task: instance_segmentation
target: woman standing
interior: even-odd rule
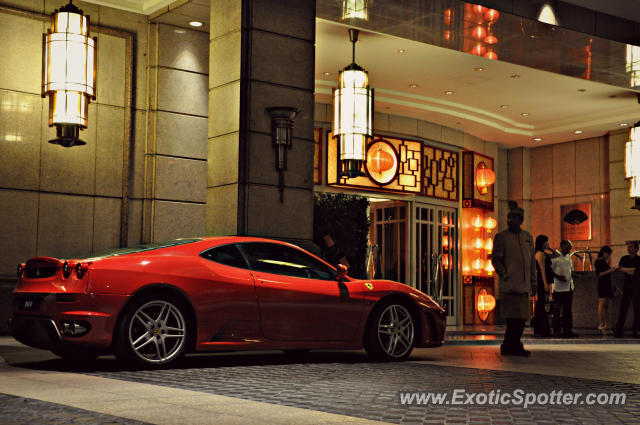
[[[595,262],[595,269],[598,280],[597,284],[598,298],[598,310],[599,324],[598,329],[601,333],[608,334],[613,334],[608,323],[610,300],[613,296],[611,280],[611,273],[617,269],[615,268],[611,268],[609,263],[612,251],[609,246],[603,246],[599,251],[598,256]]]
[[[549,337],[551,334],[547,312],[545,308],[548,295],[548,302],[552,301],[553,272],[551,268],[551,258],[545,251],[550,249],[547,235],[541,235],[536,236],[535,245],[535,254],[537,274],[537,298],[535,304],[534,316],[532,320],[535,336],[544,337]]]

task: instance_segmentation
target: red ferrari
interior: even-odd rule
[[[121,249],[89,258],[66,260],[44,257],[33,258],[18,267],[18,283],[13,295],[11,325],[13,336],[26,345],[49,350],[65,358],[89,358],[110,352],[126,362],[136,361],[151,365],[169,364],[189,352],[224,351],[261,349],[304,350],[322,348],[358,349],[364,347],[372,358],[383,360],[401,360],[407,358],[414,347],[430,347],[442,345],[445,332],[445,311],[427,295],[404,284],[381,280],[356,280],[346,276],[346,268],[342,266],[337,270],[319,258],[293,245],[273,240],[245,237],[212,237],[176,240],[171,242]]]

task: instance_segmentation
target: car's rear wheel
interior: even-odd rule
[[[175,361],[184,354],[190,332],[187,319],[186,310],[182,302],[178,298],[168,295],[143,296],[128,306],[120,323],[116,346],[116,356],[121,360],[126,362],[135,361],[154,366],[168,364]]]
[[[402,303],[398,302],[389,302],[380,305],[375,308],[371,314],[367,329],[365,331],[365,338],[364,345],[367,352],[371,357],[377,360],[388,361],[397,361],[407,359],[414,347],[416,334],[415,321],[409,307]]]

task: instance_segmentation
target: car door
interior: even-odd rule
[[[247,258],[255,281],[261,318],[261,324],[264,335],[271,340],[294,341],[347,341],[352,339],[357,331],[364,302],[353,292],[357,286],[350,288],[349,282],[337,282],[334,269],[306,252],[288,245],[272,243],[243,243],[238,245]]]
[[[200,295],[200,324],[203,328],[203,334],[206,340],[214,342],[229,341],[242,341],[246,339],[254,339],[261,336],[260,317],[253,278],[245,259],[235,244],[227,244],[211,248],[201,253],[209,272],[210,285],[206,287]]]

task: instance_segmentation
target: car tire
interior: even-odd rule
[[[136,363],[151,366],[164,366],[174,362],[184,355],[192,331],[188,320],[187,309],[182,300],[174,296],[162,294],[164,295],[146,295],[134,300],[122,313],[122,319],[119,324],[114,350],[117,358],[122,362],[127,364]]]
[[[415,344],[416,336],[416,321],[411,309],[407,304],[396,301],[392,301],[383,303],[375,307],[372,312],[365,330],[364,347],[371,358],[378,361],[400,361],[406,359],[411,353]]]

